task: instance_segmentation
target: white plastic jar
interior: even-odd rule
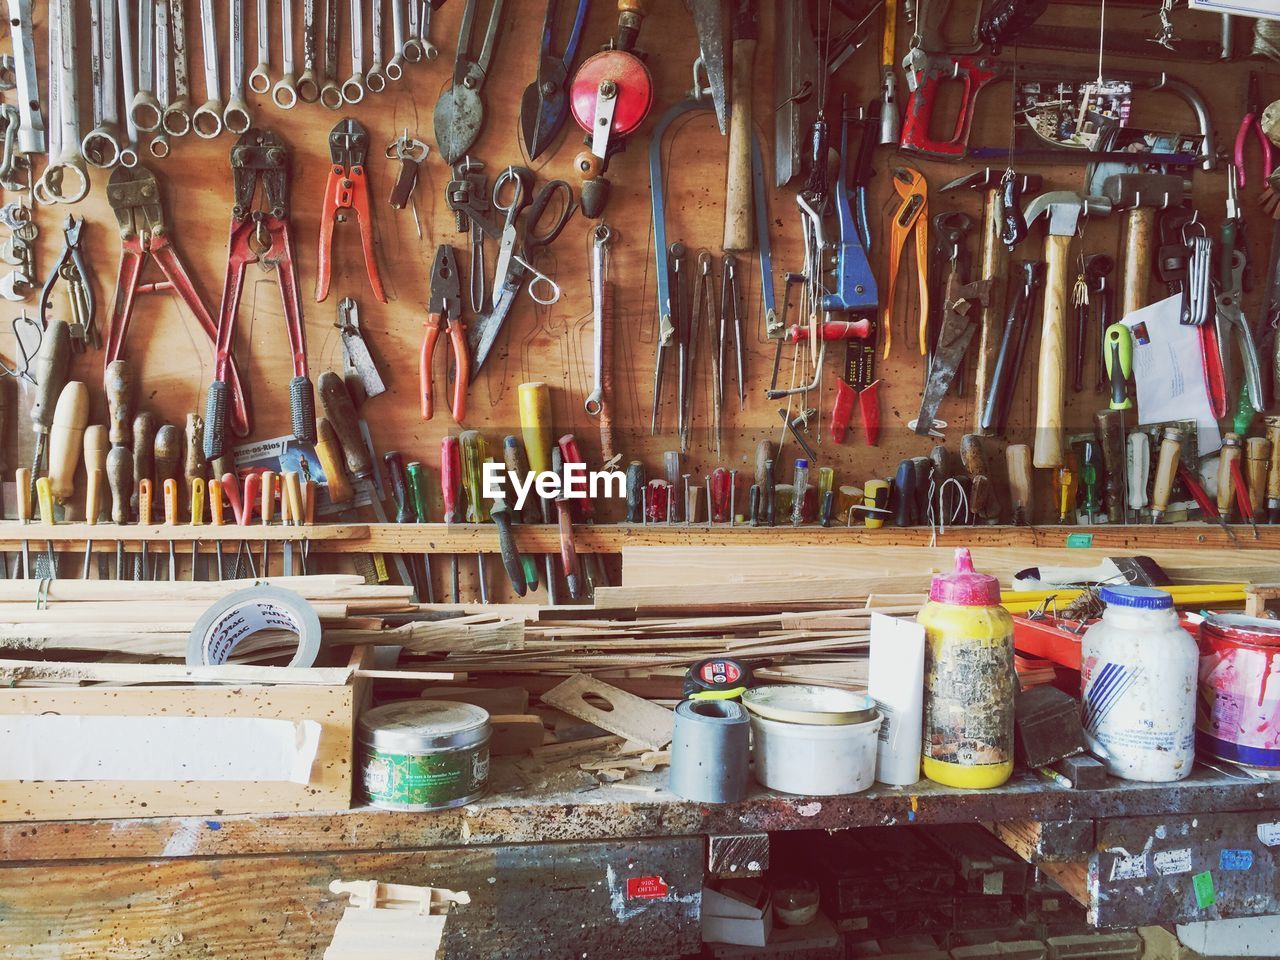
[[[1111,775],[1125,779],[1152,782],[1178,781],[1190,775],[1194,762],[1195,702],[1199,653],[1195,639],[1181,627],[1169,592],[1147,587],[1117,586],[1101,588],[1100,595],[1106,606],[1102,619],[1087,630],[1082,641],[1082,720],[1091,749],[1105,763]]]

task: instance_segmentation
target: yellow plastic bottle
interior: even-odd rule
[[[933,576],[929,600],[917,616],[926,633],[923,744],[923,772],[927,778],[939,784],[963,788],[992,788],[1007,782],[1014,767],[1014,702],[1017,686],[1014,664],[1013,623],[1010,615],[1000,604],[999,579],[975,571],[968,548],[958,548],[952,573]]]

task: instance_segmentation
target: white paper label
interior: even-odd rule
[[[1191,849],[1179,849],[1159,851],[1153,854],[1153,863],[1156,871],[1164,876],[1191,872],[1192,866]]]
[[[1260,823],[1256,826],[1257,835],[1261,843],[1268,847],[1280,845],[1280,822],[1268,822],[1264,823]]]
[[[1147,877],[1146,858],[1144,853],[1135,856],[1126,854],[1117,854],[1111,868],[1110,881],[1140,879]]]

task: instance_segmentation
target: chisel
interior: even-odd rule
[[[42,339],[40,348],[30,363],[30,374],[36,385],[31,410],[32,427],[36,435],[36,442],[31,469],[28,473],[28,495],[33,501],[36,495],[34,486],[43,466],[55,413],[55,406],[67,382],[71,351],[70,329],[66,321],[54,319],[49,322]]]
[[[204,525],[204,512],[207,501],[206,481],[204,477],[198,476],[191,479],[189,492],[190,498],[190,522],[193,527],[198,527]],[[189,576],[190,581],[207,579],[206,575],[207,571],[201,570],[200,540],[193,538],[191,545],[191,570]]]
[[[133,516],[137,517],[139,509],[139,495],[136,485],[144,478],[154,481],[154,442],[158,425],[156,417],[149,412],[143,411],[135,416],[132,426],[132,443],[133,463],[132,476],[135,486],[130,502],[130,509]]]
[[[503,442],[504,463],[508,474],[523,478],[528,475],[528,467],[519,438],[512,436],[506,436]],[[539,586],[539,577],[536,560],[533,556],[522,556],[521,559],[527,591],[536,591]],[[523,510],[512,510],[510,516],[512,525],[538,521],[531,498],[527,498]]]
[[[515,543],[512,527],[511,511],[502,496],[493,499],[489,514],[497,529],[499,544],[504,567],[508,575],[512,588],[518,596],[524,597],[528,589],[519,551]]]
[[[522,439],[530,471],[539,475],[550,472],[552,442],[550,389],[545,382],[530,382],[519,385],[517,395]],[[548,593],[548,602],[552,605],[557,604],[557,584],[552,554],[544,554],[544,570]],[[538,499],[543,524],[552,524],[552,503],[539,495]]]
[[[308,517],[306,511],[306,497],[299,472],[290,470],[281,474],[282,502],[288,508],[289,522],[295,528],[312,525],[313,520]],[[294,540],[288,541],[286,545],[291,554],[295,549],[298,555],[302,575],[307,575],[307,551],[305,547],[306,539],[303,534],[298,534],[302,541],[300,545]],[[288,566],[292,568],[292,557]]]
[[[106,492],[105,461],[109,446],[107,426],[94,423],[86,428],[83,435],[83,456],[86,480],[85,513],[84,519],[87,524],[96,525],[101,517],[103,498]],[[82,579],[89,579],[93,541],[90,537],[86,542],[85,556],[82,566]],[[99,580],[106,577],[104,555],[99,566]]]
[[[1173,483],[1178,474],[1183,433],[1179,428],[1170,426],[1164,429],[1159,450],[1155,479],[1151,497],[1151,524],[1159,523],[1167,508],[1171,495]]]
[[[55,521],[53,505],[54,503],[50,479],[46,477],[39,477],[36,482],[36,493],[41,523],[45,525],[51,529]],[[46,542],[46,554],[48,569],[48,579],[58,579],[57,564],[53,540],[51,536]]]
[[[407,464],[406,471],[410,498],[413,508],[415,522],[419,524],[428,522],[428,484],[426,467],[420,462],[414,461]],[[425,592],[419,599],[428,603],[435,603],[434,586],[430,552],[423,552],[421,556],[422,568],[422,586]]]
[[[207,489],[208,503],[211,523],[214,528],[215,561],[217,572],[217,581],[224,580],[224,574],[222,544],[222,528],[225,524],[225,512],[221,480],[212,477],[208,482]]]
[[[563,481],[563,463],[559,447],[554,447],[551,452],[551,470],[562,478],[559,495],[555,501],[560,538],[560,552],[562,572],[565,578],[571,600],[579,599],[581,593],[578,561],[573,529],[571,502],[568,498],[566,486]]]
[[[170,477],[163,480],[163,498],[164,520],[165,525],[171,528],[177,525],[179,505],[178,482],[176,478]],[[172,582],[177,580],[175,540],[171,537],[168,541],[168,580]]]
[[[15,475],[16,483],[17,511],[19,521],[25,526],[32,521],[32,508],[30,474],[30,470],[26,468],[18,468]],[[30,579],[32,575],[29,544],[28,538],[24,535],[21,545],[22,579]]]
[[[1030,525],[1034,523],[1034,505],[1032,483],[1032,464],[1030,447],[1024,444],[1010,444],[1006,449],[1006,463],[1014,525]]]
[[[489,521],[487,504],[482,494],[482,469],[487,456],[486,444],[482,435],[477,430],[465,430],[460,434],[459,441],[462,482],[467,496],[466,519],[468,523],[478,524]],[[480,598],[482,603],[489,603],[485,555],[482,551],[476,553]]]
[[[116,444],[108,451],[106,459],[106,476],[111,495],[111,518],[114,525],[121,526],[130,521],[130,500],[133,493],[133,467],[132,454],[127,446]],[[123,537],[118,535],[116,543],[116,580],[125,580],[124,570],[125,554]]]
[[[87,385],[78,381],[70,381],[63,388],[58,398],[48,436],[48,476],[51,495],[55,503],[67,503],[74,493],[76,476],[83,450],[83,440],[88,421],[90,400]]]
[[[85,521],[87,525],[92,526],[97,524],[100,506],[101,489],[105,480],[105,471],[101,468],[92,468],[87,475],[85,509]],[[86,545],[82,568],[81,578],[87,580],[90,576],[93,541],[91,537],[86,539]]]
[[[267,529],[272,523],[275,515],[276,495],[276,472],[269,470],[262,470],[259,474],[260,491],[259,489],[260,501],[259,510],[261,525]],[[270,538],[264,538],[262,543],[261,576],[266,579],[270,576],[269,555]]]

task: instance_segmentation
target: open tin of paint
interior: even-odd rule
[[[1259,768],[1280,769],[1280,622],[1239,615],[1211,614],[1201,622],[1199,632],[1199,677],[1196,718],[1198,748],[1204,753],[1226,761]]]
[[[372,807],[402,811],[432,811],[464,805],[482,796],[488,781],[490,727],[488,711],[472,704],[417,699],[388,704],[366,712],[360,719],[361,770],[365,792]]]

